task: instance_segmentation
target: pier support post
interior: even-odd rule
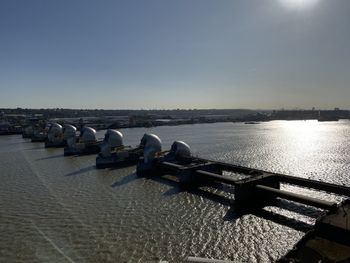
[[[270,194],[259,191],[256,187],[256,185],[260,184],[274,188],[280,189],[280,183],[278,179],[273,176],[260,175],[251,179],[241,180],[235,183],[235,203],[240,206],[253,205],[261,205],[274,199],[275,199],[275,196]]]

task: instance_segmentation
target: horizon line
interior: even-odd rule
[[[12,108],[8,107],[3,107],[5,108],[0,108],[0,110],[79,110],[79,111],[83,110],[94,111],[92,110],[105,111],[172,111],[176,110],[183,111],[208,110],[237,110],[260,111],[272,111],[276,110],[281,111],[309,111],[307,110],[313,111],[336,110],[336,109],[341,110],[350,111],[350,109],[343,109],[338,107],[330,108],[293,108],[255,108],[257,109],[251,108],[166,108],[168,109],[160,108],[137,108],[139,109],[131,108],[108,109],[98,108],[60,108],[56,107],[50,108],[30,108],[16,107]]]

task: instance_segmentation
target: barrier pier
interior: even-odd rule
[[[163,174],[172,174],[177,176],[181,184],[206,185],[212,182],[217,182],[231,185],[235,187],[235,203],[238,205],[248,206],[254,204],[261,203],[265,204],[277,197],[304,204],[327,210],[335,210],[337,207],[337,203],[283,190],[279,189],[281,184],[288,184],[345,196],[350,196],[350,188],[342,186],[310,179],[303,178],[268,172],[261,170],[224,163],[214,161],[200,158],[192,157],[180,162],[175,160],[170,161],[166,160],[155,160],[151,173],[160,175]]]

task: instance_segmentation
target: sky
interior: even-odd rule
[[[328,109],[336,107],[350,109],[350,0],[143,0],[100,0],[0,0],[0,108],[24,107],[29,108],[155,109],[192,108],[308,109],[315,108]]]

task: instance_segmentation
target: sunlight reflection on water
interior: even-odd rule
[[[0,224],[2,231],[0,261],[64,261],[68,258],[76,262],[156,262],[163,258],[177,263],[186,256],[191,255],[248,262],[270,262],[280,257],[297,242],[319,214],[320,210],[280,200],[277,206],[267,207],[259,213],[240,215],[231,204],[233,199],[232,188],[226,186],[218,189],[203,188],[188,192],[182,190],[171,177],[148,179],[135,177],[135,166],[118,170],[94,170],[95,156],[63,157],[61,149],[44,149],[40,143],[30,143],[17,136],[2,136],[0,140],[0,165],[2,169],[0,189]],[[185,140],[199,156],[271,171],[311,178],[350,186],[350,122],[321,123],[314,121],[274,121],[255,125],[247,125],[240,123],[226,123],[131,129],[122,130],[127,145],[137,145],[144,132],[152,132],[160,136],[166,150],[175,139]],[[284,189],[338,201],[334,196],[284,185]],[[99,130],[98,134],[101,138],[104,132]]]

